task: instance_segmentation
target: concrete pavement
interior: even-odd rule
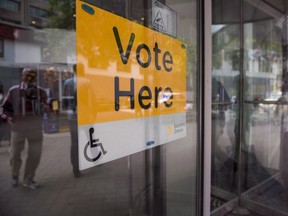
[[[82,178],[74,178],[70,161],[70,135],[67,133],[47,134],[44,135],[43,151],[40,165],[37,171],[35,180],[42,186],[39,189],[33,190],[20,186],[14,189],[10,184],[9,149],[7,142],[2,143],[0,150],[0,215],[3,216],[63,216],[75,216],[104,215],[111,216],[128,215],[129,211],[129,188],[127,159],[122,159],[84,171]],[[23,162],[25,159],[27,148],[22,154]],[[22,163],[21,174],[22,179],[24,167]]]

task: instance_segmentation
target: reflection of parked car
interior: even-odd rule
[[[279,110],[280,104],[279,106],[278,102],[283,94],[280,92],[271,92],[270,97],[264,99],[263,103],[260,103],[259,106],[259,113],[263,114],[269,118],[269,120],[273,120],[272,121],[275,125],[279,125],[280,123],[280,114]]]
[[[231,99],[231,103],[234,104],[236,103],[236,96],[232,96]]]
[[[232,96],[231,99],[231,110],[235,110],[237,101],[236,96]]]
[[[190,111],[193,110],[193,102],[187,102],[186,105],[186,111]]]
[[[281,92],[274,92],[276,93],[271,93],[270,97],[265,99],[264,98],[264,102],[259,104],[259,110],[262,112],[270,114],[273,114],[277,105],[277,102],[281,96]]]

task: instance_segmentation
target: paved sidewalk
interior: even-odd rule
[[[10,185],[9,149],[7,143],[2,144],[0,148],[0,216],[43,216],[82,216],[97,215],[118,216],[122,215],[127,216],[129,208],[129,194],[128,167],[127,158],[122,159],[84,171],[82,178],[74,178],[70,161],[70,133],[59,133],[50,135],[45,134],[41,162],[36,174],[35,180],[41,184],[40,188],[36,190],[32,190],[21,186],[14,188]],[[27,149],[21,154],[24,162]],[[23,164],[20,172],[23,176]]]

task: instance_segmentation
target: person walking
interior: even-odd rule
[[[2,140],[5,135],[6,130],[5,129],[5,123],[6,123],[4,119],[0,117],[0,145],[1,147],[1,142]],[[2,83],[0,80],[0,104],[1,106],[3,99],[4,101],[4,88]],[[3,112],[1,107],[0,106],[1,111],[0,109],[0,113]]]
[[[19,184],[19,176],[22,163],[21,157],[21,153],[24,149],[26,139],[28,143],[28,153],[25,165],[23,182],[23,186],[33,189],[39,188],[39,184],[34,179],[36,170],[40,162],[43,140],[42,127],[43,113],[48,111],[47,99],[47,95],[44,89],[37,85],[37,73],[35,69],[31,68],[24,68],[21,77],[21,83],[10,88],[2,104],[3,112],[2,116],[7,120],[10,125],[11,131],[11,136],[10,155],[11,153],[10,163],[12,170],[12,179],[11,184],[16,188]]]
[[[67,107],[67,117],[68,119],[71,138],[70,157],[71,162],[74,176],[76,178],[81,177],[81,173],[79,169],[79,165],[78,146],[78,134],[77,113],[77,103],[76,84],[76,65],[73,65],[73,77],[70,78],[64,81],[64,96],[67,98],[63,101]]]

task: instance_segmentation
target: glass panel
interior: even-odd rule
[[[48,11],[44,10],[43,9],[32,6],[30,6],[30,14],[31,16],[40,17],[47,18],[48,16]]]
[[[0,8],[4,8],[12,11],[17,11],[17,13],[20,9],[20,3],[18,2],[7,0],[2,0],[0,3]]]
[[[87,16],[92,16],[91,8],[96,7],[104,13],[121,21],[112,24],[117,27],[120,22],[125,24],[118,30],[121,46],[117,42],[117,34],[115,29],[111,27],[112,39],[103,34],[104,29],[96,26],[111,23],[107,15],[87,23],[93,26],[102,38],[89,37],[96,32],[89,28],[82,32],[75,30],[75,23],[80,24],[79,13],[75,14],[75,1],[39,0],[38,6],[42,12],[51,9],[45,18],[45,22],[39,22],[42,18],[37,19],[37,29],[31,28],[29,10],[19,11],[23,16],[22,26],[6,22],[0,24],[6,28],[0,34],[3,44],[4,56],[0,60],[0,143],[0,215],[100,215],[110,216],[145,215],[196,215],[198,194],[196,190],[197,166],[201,166],[196,159],[199,143],[198,93],[197,49],[198,19],[196,11],[198,0],[168,0],[159,2],[142,0],[80,1],[81,6],[80,10],[84,10]],[[134,75],[135,88],[139,91],[135,96],[135,109],[130,107],[132,99],[120,97],[120,112],[115,111],[117,103],[106,96],[111,90],[108,81],[112,74],[121,74],[119,79],[127,81]],[[127,130],[123,119],[101,122],[107,126],[106,131],[91,130],[90,137],[86,134],[77,135],[83,125],[90,129],[96,126],[95,122],[83,124],[91,114],[96,121],[116,117],[119,113],[135,125],[144,122],[143,127]],[[108,154],[118,148],[114,158],[104,163],[106,155],[92,162],[87,159],[94,153],[84,155],[81,147],[83,139],[90,144],[88,148],[97,147],[101,155]],[[157,114],[150,106],[155,107],[157,101],[161,109],[172,107],[172,112],[181,115],[182,123],[170,118],[170,112]],[[129,32],[133,26],[142,33],[135,32],[134,44],[129,38],[124,42],[123,31]],[[110,139],[120,138],[109,145],[100,138],[104,133]],[[181,79],[172,80],[169,74],[178,69]],[[89,44],[76,38],[79,34],[94,42]],[[86,160],[92,167],[84,170],[80,161]],[[101,93],[97,92],[99,85],[89,85],[95,81],[102,81]],[[28,1],[22,1],[22,8],[29,9],[32,4]],[[175,44],[180,44],[181,56],[176,56],[177,50]],[[90,104],[86,110],[78,111],[85,103]],[[162,96],[158,83],[167,91]],[[127,57],[129,68],[120,62],[124,62]],[[138,88],[140,83],[144,87],[141,93]],[[121,125],[116,130],[112,127],[116,124]],[[105,42],[114,44],[107,48]],[[171,85],[178,87],[180,82],[179,88],[167,88]],[[111,47],[117,48],[115,55]],[[153,67],[149,72],[146,65]],[[165,76],[160,76],[165,68]],[[141,149],[133,150],[141,144]],[[131,45],[131,54],[127,51]],[[156,36],[149,39],[149,34]],[[158,122],[153,121],[158,116]],[[160,42],[161,38],[168,39]]]
[[[238,174],[239,125],[239,105],[238,101],[239,87],[240,51],[240,36],[239,13],[238,8],[239,4],[239,0],[230,1],[226,1],[222,5],[222,1],[214,0],[212,6],[213,9],[212,14],[212,67],[212,138],[212,170],[211,183],[212,187],[211,192],[211,210],[214,210],[237,196]]]
[[[244,49],[246,54],[244,57],[244,100],[243,138],[242,155],[243,161],[242,190],[247,192],[241,196],[245,199],[252,200],[276,211],[288,212],[287,192],[287,167],[285,166],[287,155],[286,139],[287,129],[287,22],[287,1],[269,1],[270,3],[263,2],[256,6],[254,1],[245,1],[244,8]]]

